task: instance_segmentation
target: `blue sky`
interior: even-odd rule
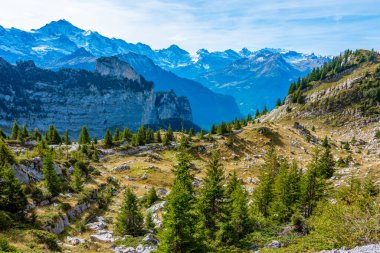
[[[189,51],[194,52],[201,47],[210,50],[222,50],[230,48],[237,50],[246,47],[252,50],[268,47],[291,49],[303,52],[313,52],[324,55],[334,55],[348,48],[380,49],[380,0],[322,0],[316,1],[294,0],[231,0],[227,1],[217,0],[184,0],[180,1],[168,0],[62,0],[13,0],[11,1],[2,1],[0,12],[0,25],[7,27],[15,27],[26,30],[39,27],[51,21],[64,18],[79,27],[96,31],[107,36],[121,38],[129,42],[142,42],[148,44],[156,49],[167,47],[172,44],[176,44]]]

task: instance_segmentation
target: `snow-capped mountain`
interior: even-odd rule
[[[218,52],[210,52],[203,48],[192,54],[182,49],[176,45],[172,45],[166,49],[154,50],[149,46],[141,43],[133,44],[120,39],[106,37],[94,31],[86,31],[75,26],[65,20],[59,20],[50,23],[40,28],[29,31],[24,31],[14,28],[4,28],[0,26],[0,56],[12,63],[21,60],[33,60],[38,66],[46,68],[57,69],[64,67],[81,68],[90,70],[97,58],[104,56],[109,56],[133,53],[146,56],[152,60],[154,64],[181,77],[187,78],[201,83],[214,91],[226,94],[232,94],[239,102],[240,110],[246,113],[251,112],[265,105],[272,107],[278,97],[284,97],[291,81],[310,72],[312,68],[319,67],[330,58],[279,49],[266,48],[258,51],[251,51],[245,48],[238,52],[230,49]]]

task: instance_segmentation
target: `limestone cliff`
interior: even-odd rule
[[[32,61],[20,62],[15,66],[1,59],[0,64],[0,127],[6,130],[10,128],[13,120],[17,120],[20,124],[24,124],[46,130],[49,124],[53,124],[61,131],[68,129],[75,138],[82,125],[87,125],[91,134],[101,137],[107,127],[114,128],[128,127],[134,129],[138,128],[142,123],[153,126],[160,126],[160,122],[172,118],[180,119],[186,121],[191,121],[192,115],[190,105],[186,98],[177,96],[172,92],[156,94],[153,89],[153,83],[145,80],[134,71],[127,63],[120,61],[115,57],[102,58],[97,61],[97,69],[94,73],[83,70],[64,69],[57,72],[37,68]]]

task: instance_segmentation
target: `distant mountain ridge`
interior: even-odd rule
[[[199,82],[215,92],[234,96],[238,103],[240,109],[244,114],[251,113],[258,108],[262,108],[265,105],[272,107],[278,97],[285,97],[287,86],[299,76],[303,76],[330,59],[312,54],[304,54],[293,51],[288,51],[281,49],[272,49],[268,48],[256,51],[251,51],[245,48],[238,52],[230,49],[220,52],[210,52],[205,49],[200,49],[194,55],[173,44],[166,49],[154,50],[149,46],[141,43],[133,44],[120,39],[108,38],[94,31],[86,31],[75,26],[65,20],[58,20],[50,23],[40,28],[27,32],[14,28],[6,29],[0,26],[0,56],[13,63],[19,60],[33,60],[40,67],[56,69],[67,66],[90,70],[94,63],[94,58],[132,53],[143,55],[149,58],[158,66],[179,76]],[[218,120],[231,120],[229,115]],[[275,92],[270,92],[263,96],[267,90],[278,90]],[[262,73],[254,73],[259,69],[266,70]],[[244,79],[234,73],[243,73]],[[271,68],[282,65],[283,69]],[[239,113],[232,117],[239,117]],[[251,64],[253,60],[257,64]],[[272,62],[277,59],[277,63]]]

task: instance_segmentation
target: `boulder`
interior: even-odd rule
[[[267,247],[274,248],[281,248],[282,246],[283,245],[279,242],[275,240],[271,240],[273,241],[265,246]]]
[[[156,246],[158,245],[158,241],[154,236],[153,234],[150,234],[146,235],[143,239],[143,241]]]
[[[113,236],[113,232],[112,231],[102,230],[101,231],[97,231],[99,232],[90,236],[90,237],[93,242],[113,242],[114,240]]]
[[[100,231],[104,229],[107,225],[104,218],[100,216],[97,216],[96,219],[97,221],[96,222],[88,223],[86,226],[91,229],[96,231]]]
[[[167,203],[166,201],[161,201],[163,202],[159,202],[153,205],[146,210],[148,212],[154,213],[161,210],[165,207]]]
[[[85,240],[84,239],[68,236],[67,235],[67,240],[71,245],[75,245],[85,243]]]
[[[122,171],[129,170],[130,168],[130,166],[124,163],[125,164],[122,164],[118,166],[112,168],[111,171]]]

